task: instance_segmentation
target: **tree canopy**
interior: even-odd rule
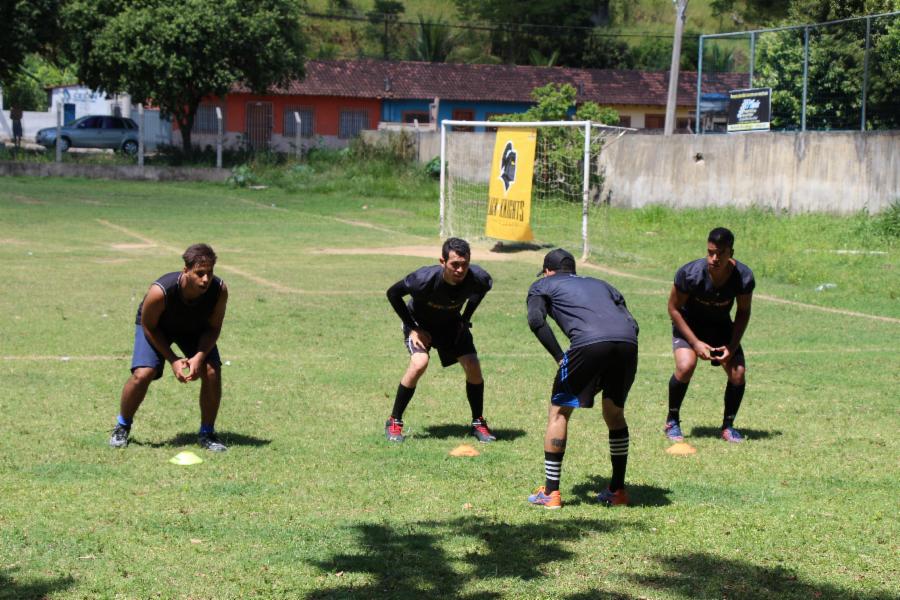
[[[58,23],[57,18],[60,0],[4,0],[0,5],[0,21],[3,29],[0,38],[0,82],[9,82],[16,77],[28,55],[42,50],[56,39],[58,34]]]
[[[191,148],[191,131],[198,106],[205,97],[224,95],[238,82],[259,93],[303,75],[305,42],[300,30],[298,4],[292,0],[257,0],[253,2],[232,0],[67,0],[62,15],[71,54],[78,64],[78,75],[85,85],[110,92],[128,91],[136,102],[150,101],[175,118],[181,132],[185,151]]]

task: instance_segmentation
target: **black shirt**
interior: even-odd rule
[[[492,279],[486,271],[477,265],[471,264],[465,278],[458,285],[451,285],[443,279],[443,267],[439,265],[427,266],[414,271],[388,289],[387,296],[392,306],[406,326],[410,328],[435,326],[457,320],[469,321],[477,306],[492,287]],[[412,296],[408,304],[404,304],[402,298],[407,295]],[[460,314],[463,304],[466,304],[464,313]]]
[[[152,284],[161,288],[164,294],[165,307],[160,317],[158,327],[167,337],[173,340],[186,336],[196,335],[201,333],[209,328],[209,320],[214,310],[219,298],[222,286],[222,280],[214,276],[208,288],[204,294],[189,303],[184,300],[181,291],[180,282],[183,272],[171,272],[160,277]],[[144,299],[138,307],[136,318],[136,324],[141,325],[142,310]]]
[[[736,297],[752,293],[755,287],[755,281],[751,269],[742,263],[735,261],[735,266],[726,282],[721,287],[716,288],[709,273],[706,258],[701,258],[684,265],[675,273],[674,284],[678,291],[688,295],[688,301],[679,310],[691,329],[731,325],[730,313]]]
[[[541,278],[531,285],[527,296],[528,320],[531,329],[557,361],[563,356],[554,336],[551,342],[547,335],[553,336],[545,321],[548,314],[553,318],[570,341],[571,349],[599,342],[624,342],[637,344],[639,328],[637,322],[628,310],[624,298],[618,290],[606,282],[598,279],[559,272],[551,276]]]

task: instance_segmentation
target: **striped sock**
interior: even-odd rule
[[[621,429],[613,430],[609,430],[609,440],[610,454],[612,466],[612,474],[609,489],[614,492],[625,487],[624,482],[628,456],[629,444],[629,434],[627,426]]]
[[[561,467],[564,455],[564,452],[555,453],[545,451],[545,492],[547,495],[559,489],[559,481],[561,473]]]

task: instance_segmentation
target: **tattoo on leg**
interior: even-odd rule
[[[566,447],[566,438],[553,438],[549,441],[554,448],[563,449]]]

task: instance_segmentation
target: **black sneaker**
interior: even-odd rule
[[[472,434],[482,443],[488,443],[496,441],[496,438],[488,427],[486,420],[482,417],[481,417],[472,421]]]
[[[130,427],[119,424],[117,424],[109,440],[109,446],[115,448],[123,448],[127,446],[130,431]]]
[[[223,452],[227,450],[227,448],[224,444],[220,442],[215,433],[199,434],[199,443],[200,447],[212,452]]]

